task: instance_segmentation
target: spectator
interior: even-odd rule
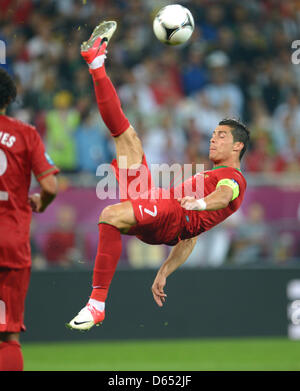
[[[63,171],[70,172],[74,172],[77,168],[76,148],[74,134],[79,124],[79,113],[72,108],[71,109],[72,97],[68,91],[61,91],[54,96],[54,110],[49,111],[46,117],[47,133],[47,146],[49,153],[55,162]]]
[[[156,114],[158,105],[155,100],[154,94],[149,85],[149,81],[151,77],[150,73],[152,72],[153,61],[151,59],[147,59],[142,63],[138,66],[134,68],[133,72],[124,71],[123,83],[120,87],[118,92],[121,100],[123,104],[127,106],[129,113],[134,111],[137,115],[139,113],[147,117],[151,115]]]
[[[273,253],[274,261],[279,264],[283,264],[289,260],[294,259],[295,255],[295,239],[292,233],[288,232],[281,232],[278,236],[278,238],[274,244],[273,251]]]
[[[144,136],[143,143],[145,153],[149,164],[176,163],[184,163],[184,157],[185,137],[183,129],[177,126],[169,113],[165,111],[157,127],[152,129]]]
[[[52,61],[57,59],[61,56],[62,50],[62,46],[55,36],[52,31],[52,22],[46,16],[40,15],[35,16],[37,19],[35,25],[33,26],[36,32],[33,38],[29,40],[27,45],[29,56],[31,61],[39,57],[44,56],[48,56],[48,61]]]
[[[81,123],[75,134],[76,142],[76,154],[78,163],[78,167],[80,171],[96,174],[97,167],[101,164],[110,162],[112,157],[109,152],[108,141],[103,130],[95,120],[95,116],[92,111],[88,111],[82,116]]]
[[[249,207],[245,221],[240,224],[233,239],[232,248],[232,262],[235,264],[242,265],[256,262],[263,256],[267,255],[268,251],[268,236],[269,232],[264,220],[264,208],[258,203],[252,203]]]
[[[76,235],[75,225],[76,215],[74,210],[71,206],[63,205],[58,209],[57,216],[57,224],[55,228],[48,232],[44,245],[44,254],[51,266],[58,266],[69,267],[73,265],[75,261],[79,259],[81,255],[78,249],[79,245]]]
[[[33,217],[32,219],[30,229],[30,245],[31,249],[32,265],[33,269],[38,270],[45,270],[47,267],[47,260],[46,260],[41,247],[36,239],[37,222]]]
[[[211,53],[207,60],[210,72],[211,81],[204,89],[205,96],[209,104],[217,110],[223,113],[223,117],[235,117],[240,118],[242,115],[244,99],[240,87],[228,80],[229,64],[229,60],[226,54],[220,51]]]
[[[4,20],[11,19],[12,22],[16,24],[22,24],[28,22],[28,20],[33,9],[34,4],[32,0],[25,0],[21,1],[13,0],[2,0],[1,5],[1,14],[0,21],[3,17]]]
[[[286,102],[280,104],[276,109],[274,113],[273,130],[273,134],[274,142],[278,151],[284,155],[290,154],[290,140],[294,138],[297,144],[297,150],[300,151],[300,105],[299,94],[298,90],[294,89],[290,91],[288,98]]]
[[[221,26],[224,19],[224,9],[221,5],[214,3],[216,4],[211,4],[210,6],[205,8],[205,21],[201,24],[201,28],[203,32],[203,38],[210,41],[216,41],[218,38],[218,33],[220,26]]]
[[[76,72],[82,68],[83,68],[83,64],[81,59],[78,54],[78,46],[74,43],[68,43],[65,48],[64,56],[59,58],[58,68],[59,74],[59,78],[64,81],[64,88],[73,89],[73,83],[75,83],[77,79],[76,76]],[[86,88],[91,83],[87,82]],[[84,77],[80,73],[78,77]],[[83,71],[86,71],[85,66]]]
[[[272,150],[268,133],[262,131],[255,136],[252,141],[252,147],[245,157],[245,161],[244,163],[246,172],[252,172],[250,173],[269,172],[274,169],[274,163]]]
[[[208,80],[208,77],[206,69],[204,65],[204,53],[200,49],[196,50],[193,48],[191,48],[187,64],[184,68],[182,74],[182,80],[184,91],[186,95],[191,95],[194,93],[200,91],[204,87]]]

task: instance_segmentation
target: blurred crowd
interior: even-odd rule
[[[10,108],[9,114],[36,126],[44,141],[51,157],[65,174],[80,173],[83,181],[86,176],[94,177],[99,164],[110,162],[114,155],[114,148],[96,107],[92,81],[86,65],[80,55],[80,44],[88,39],[94,27],[102,20],[117,20],[118,29],[108,48],[107,71],[117,89],[125,113],[142,139],[148,163],[203,163],[207,169],[211,164],[207,158],[209,141],[212,131],[220,120],[226,117],[236,117],[246,123],[251,131],[251,144],[241,166],[247,174],[288,173],[295,176],[300,169],[300,67],[297,63],[296,47],[291,43],[300,39],[300,0],[254,0],[242,2],[237,0],[193,0],[180,2],[191,10],[195,20],[195,30],[189,43],[178,47],[163,46],[153,35],[152,21],[157,10],[171,2],[166,0],[62,0],[0,0],[0,40],[6,43],[6,63],[1,65],[16,79],[19,97]],[[300,255],[292,235],[284,231],[278,237],[276,246],[268,247],[275,231],[265,224],[263,211],[260,205],[254,205],[249,214],[238,221],[239,229],[231,232],[231,228],[236,226],[233,219],[226,227],[218,227],[202,237],[188,264],[219,265],[227,261],[244,264],[263,257],[279,261]],[[45,234],[44,247],[40,248],[32,235],[32,248],[36,267],[44,268],[46,260],[66,266],[74,265],[74,259],[88,257],[92,262],[94,249],[87,256],[84,244],[74,229],[74,211],[67,207],[59,212],[56,226]],[[152,246],[134,240],[128,243],[128,259],[133,267],[158,266],[164,255],[164,248]]]
[[[80,44],[87,39],[100,20],[117,20],[119,27],[108,49],[107,70],[117,88],[125,112],[143,140],[145,150],[150,163],[175,162],[189,162],[210,164],[207,160],[208,143],[212,130],[221,118],[232,116],[239,118],[250,127],[252,142],[242,167],[249,173],[266,172],[296,172],[300,167],[300,65],[292,63],[292,42],[300,38],[300,1],[258,0],[243,2],[236,0],[193,0],[180,2],[191,10],[196,24],[195,32],[188,44],[178,47],[169,47],[158,42],[152,33],[152,21],[156,11],[169,1],[131,0],[1,0],[0,27],[0,39],[6,43],[6,69],[17,79],[19,96],[11,110],[12,114],[35,125],[46,143],[48,152],[57,165],[65,172],[89,172],[94,174],[98,165],[111,159],[114,151],[96,108],[91,78],[85,63],[80,56]]]

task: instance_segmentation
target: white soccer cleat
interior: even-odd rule
[[[95,28],[88,41],[83,42],[81,46],[81,54],[89,66],[93,68],[97,66],[97,63],[103,62],[106,57],[106,48],[108,43],[115,31],[117,27],[117,23],[114,21],[104,21]]]
[[[70,322],[66,324],[67,327],[71,329],[79,330],[84,331],[90,330],[94,325],[99,326],[103,321],[105,317],[105,311],[98,311],[95,307],[88,303]]]

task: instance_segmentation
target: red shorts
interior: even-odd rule
[[[17,333],[26,329],[24,323],[24,312],[25,300],[29,284],[31,267],[26,267],[28,268],[16,269],[0,268],[0,332],[4,332]]]
[[[129,200],[132,205],[137,223],[127,234],[134,235],[144,242],[150,244],[162,244],[173,245],[177,244],[180,239],[180,233],[184,225],[184,214],[179,202],[171,196],[165,199],[163,197],[165,190],[160,188],[153,187],[152,182],[151,173],[148,166],[144,155],[142,163],[148,174],[144,184],[148,190],[143,192],[142,196],[132,198],[132,192],[128,191],[130,186],[136,179],[139,174],[135,175],[128,175],[128,170],[118,168],[115,158],[112,163],[118,183],[120,184],[120,175],[126,176],[126,185],[120,188],[121,197],[121,201]],[[139,191],[139,185],[136,190]]]

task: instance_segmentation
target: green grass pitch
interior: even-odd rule
[[[147,341],[79,342],[37,343],[23,343],[24,371],[137,371],[279,371],[300,371],[300,341],[292,341],[285,338],[253,338],[249,339],[204,339]]]

